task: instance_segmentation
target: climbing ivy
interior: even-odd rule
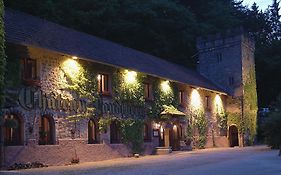
[[[197,147],[201,149],[205,148],[205,147],[207,140],[207,126],[208,122],[207,120],[204,112],[199,112],[201,113],[196,114],[195,119],[195,126],[197,127],[199,135],[197,146]]]
[[[133,83],[129,83],[125,81],[128,71],[128,70],[123,69],[119,69],[115,71],[113,75],[113,84],[114,100],[118,102],[127,102],[132,104],[135,105],[143,106],[145,101],[144,98],[144,88],[143,81],[145,77],[145,75],[141,73],[138,72],[136,75],[136,81]]]
[[[257,125],[257,113],[258,107],[257,102],[256,83],[255,70],[256,69],[252,68],[249,70],[249,74],[246,76],[246,80],[244,86],[244,121],[243,121],[246,137],[247,142],[248,141],[247,145],[251,145],[253,144],[256,133]]]
[[[237,126],[238,130],[238,132],[241,133],[239,134],[244,133],[244,129],[245,131],[243,123],[241,119],[241,114],[239,113],[226,113],[227,119],[227,124],[228,126],[235,125]]]
[[[153,99],[154,97],[153,103],[149,105],[149,117],[157,121],[158,120],[165,120],[165,115],[163,119],[162,117],[161,119],[160,114],[163,110],[165,105],[167,106],[171,106],[175,108],[178,107],[179,103],[178,102],[178,89],[175,83],[171,83],[171,81],[169,84],[171,88],[169,91],[165,92],[162,90],[161,85],[161,80],[155,80],[153,84]]]

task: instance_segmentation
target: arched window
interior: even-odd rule
[[[115,120],[116,121],[111,122],[110,127],[110,143],[114,144],[115,143],[121,143],[121,139],[120,128],[120,124],[119,122]]]
[[[5,122],[4,129],[4,144],[8,146],[23,145],[23,134],[24,136],[23,129],[23,122],[21,118],[17,115],[12,114],[8,115],[5,115],[4,118]]]
[[[90,119],[88,123],[88,143],[90,144],[94,144],[98,143],[98,127],[97,122],[96,122],[92,119]]]
[[[149,126],[146,122],[143,126],[143,137],[145,142],[147,142],[151,141],[150,127]]]
[[[47,115],[42,115],[44,116],[40,117],[39,124],[39,145],[48,145],[55,144],[55,125],[54,121],[52,117]]]

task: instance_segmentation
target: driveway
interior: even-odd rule
[[[256,146],[258,147],[234,148],[220,148],[200,150],[189,152],[175,152],[169,155],[153,156],[147,156],[139,158],[123,158],[97,162],[83,163],[78,165],[66,166],[56,166],[45,168],[26,170],[0,172],[1,175],[16,174],[31,174],[54,175],[107,175],[111,174],[118,175],[127,175],[131,174],[138,175],[192,175],[249,175],[281,175],[281,157],[277,157],[279,151],[271,150],[264,146]]]

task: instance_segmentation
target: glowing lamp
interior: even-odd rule
[[[217,94],[215,97],[214,101],[215,105],[215,109],[216,113],[220,114],[224,114],[224,108],[222,100],[220,96],[220,95]]]
[[[101,79],[101,75],[99,73],[97,76],[98,81],[102,80]]]
[[[133,71],[130,71],[126,70],[125,73],[125,82],[128,84],[133,84],[137,82],[137,72]]]
[[[161,88],[163,92],[168,93],[172,90],[171,89],[170,84],[168,80],[164,81],[161,83]]]
[[[72,57],[73,60],[77,60],[79,58],[76,56],[72,56]]]
[[[197,89],[193,89],[191,95],[191,103],[190,101],[192,108],[197,109],[203,108],[202,107],[202,103],[200,95]]]
[[[72,59],[69,59],[65,60],[62,64],[62,69],[66,74],[72,78],[77,78],[77,77],[79,74],[81,70],[81,66],[80,65],[76,60]]]

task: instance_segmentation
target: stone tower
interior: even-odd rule
[[[241,126],[238,129],[240,134],[239,145],[242,146],[246,143],[252,144],[256,131],[257,96],[256,89],[255,66],[254,55],[255,45],[252,39],[240,29],[235,29],[237,30],[228,31],[223,35],[216,35],[210,36],[205,39],[199,38],[197,42],[197,47],[199,54],[198,72],[226,91],[232,98],[227,99],[226,112],[229,113],[228,126],[233,125]],[[231,116],[235,116],[233,120]]]

